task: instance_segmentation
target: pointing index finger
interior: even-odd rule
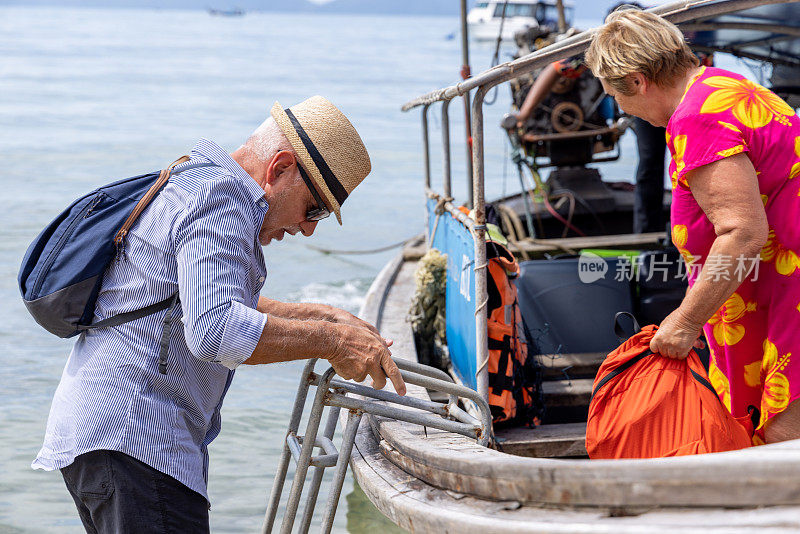
[[[386,375],[391,381],[395,390],[399,395],[404,396],[406,393],[406,386],[399,369],[395,363],[388,354],[385,354],[381,363]]]

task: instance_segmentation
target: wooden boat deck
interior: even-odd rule
[[[400,526],[414,532],[670,532],[740,532],[751,526],[767,532],[800,532],[800,440],[739,451],[691,457],[643,460],[587,461],[583,442],[586,423],[549,424],[533,429],[517,428],[497,432],[500,451],[478,447],[474,441],[455,434],[379,418],[365,418],[369,422],[361,425],[351,460],[354,475],[369,498],[382,512]],[[385,336],[394,339],[393,354],[396,358],[415,358],[413,338],[405,319],[413,292],[414,261],[404,261],[402,255],[386,267],[371,288],[361,315],[376,324]],[[568,356],[548,369],[545,390],[548,405],[564,408],[587,406],[593,370],[599,362],[599,354]],[[411,386],[408,394],[428,398],[425,389]],[[564,369],[574,373],[581,378],[564,378]]]

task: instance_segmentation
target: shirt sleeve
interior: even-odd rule
[[[672,139],[673,157],[676,165],[677,179],[685,181],[686,176],[689,172],[702,166],[749,150],[743,134],[744,126],[729,115],[724,115],[717,113],[692,113],[680,117],[670,128],[670,134]]]
[[[250,292],[248,277],[254,257],[255,237],[257,230],[252,207],[253,199],[236,178],[227,177],[205,183],[189,203],[183,219],[176,224],[173,236],[177,258],[179,295],[182,304],[185,339],[190,351],[199,359],[221,364],[230,369],[234,369],[251,356],[259,340],[267,320],[266,315],[252,308],[253,296]]]
[[[579,56],[574,56],[563,60],[557,61],[552,64],[556,71],[562,76],[569,78],[577,78],[586,70],[586,66],[581,57]]]

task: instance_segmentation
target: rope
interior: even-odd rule
[[[389,245],[373,249],[359,250],[343,250],[329,249],[309,244],[306,244],[307,247],[318,252],[325,254],[355,255],[364,254],[372,254],[382,252],[405,245],[413,240],[417,236],[413,236],[406,239]]]

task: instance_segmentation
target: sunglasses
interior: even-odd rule
[[[311,193],[316,203],[316,207],[309,210],[306,214],[306,220],[310,222],[316,222],[329,217],[331,212],[325,207],[325,204],[313,185],[309,177],[304,170],[302,166],[298,163],[297,165],[300,175]]]

